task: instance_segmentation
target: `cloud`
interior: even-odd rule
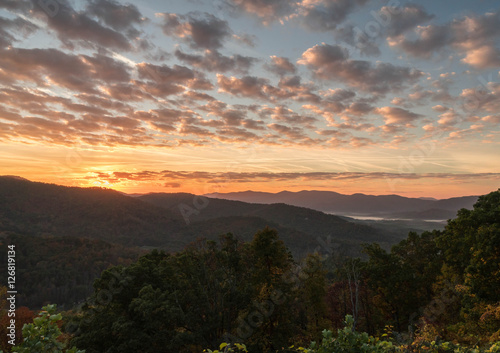
[[[165,124],[175,124],[187,118],[191,118],[196,115],[193,111],[172,109],[168,108],[158,108],[160,109],[149,110],[148,112],[142,111],[135,111],[133,115],[143,121]]]
[[[265,130],[264,123],[262,120],[246,119],[242,122],[242,124],[243,126],[248,129],[259,130]]]
[[[187,83],[187,87],[194,90],[213,90],[214,86],[210,80],[205,78],[206,77],[197,77],[192,80],[191,80]]]
[[[130,4],[124,5],[112,0],[90,0],[87,7],[88,12],[102,20],[105,24],[114,29],[119,31],[122,30],[132,30],[134,24],[140,24],[145,20],[135,5]]]
[[[399,141],[417,137],[404,132],[420,123],[430,129],[456,131],[465,118],[476,125],[491,127],[496,117],[500,89],[491,82],[486,93],[480,95],[477,114],[455,118],[449,110],[433,112],[433,120],[410,110],[423,103],[443,104],[444,94],[455,91],[460,80],[452,80],[451,73],[419,81],[424,74],[418,70],[382,62],[358,60],[341,46],[322,44],[307,48],[296,63],[276,52],[261,66],[255,63],[260,59],[238,54],[255,53],[254,49],[238,46],[236,42],[251,38],[244,35],[236,36],[226,21],[206,13],[162,14],[158,22],[166,32],[184,42],[173,47],[168,57],[152,58],[151,52],[157,49],[143,42],[144,52],[122,53],[133,49],[132,33],[145,34],[136,30],[146,21],[136,6],[113,0],[88,0],[84,4],[61,0],[61,6],[52,18],[39,9],[34,10],[33,25],[26,16],[0,18],[0,40],[6,49],[0,49],[0,98],[3,105],[0,121],[7,130],[1,137],[22,141],[34,140],[49,144],[65,144],[169,146],[245,143],[249,141],[263,145],[303,146],[359,148],[386,143],[389,135]],[[348,19],[364,2],[305,0],[299,4],[289,2],[280,19],[284,21],[303,21],[311,16],[323,16],[317,30],[331,30]],[[387,29],[395,39],[404,36],[431,16],[417,6],[402,7],[404,21],[389,23]],[[27,40],[15,48],[16,40],[23,39],[22,28],[28,28],[27,35],[47,23],[45,37],[54,40],[69,32],[60,49],[45,49],[52,44],[43,42],[36,50]],[[398,108],[376,105],[384,96],[397,91],[404,99]],[[271,7],[279,6],[278,2],[240,0],[239,4],[266,4]],[[232,55],[221,49],[226,43],[243,50]],[[477,91],[464,90],[461,98],[478,97]],[[261,16],[263,9],[255,9],[255,15],[264,20],[280,16]],[[463,59],[472,63],[475,56],[474,48]],[[13,8],[13,2],[1,0],[0,6]],[[308,79],[302,72],[308,68],[312,74]],[[267,75],[255,75],[263,68],[268,71]],[[129,46],[119,45],[124,37]],[[488,55],[482,55],[482,60],[491,61]],[[340,9],[338,14],[332,14],[334,8]],[[216,99],[224,96],[226,103]]]
[[[422,75],[422,71],[380,62],[374,65],[371,62],[359,60],[350,60],[346,49],[336,45],[329,45],[324,43],[321,45],[317,45],[305,51],[296,63],[307,66],[317,78],[334,81],[339,81],[367,92],[379,94],[386,93],[390,91],[401,90],[406,84],[416,82]]]
[[[356,94],[354,91],[340,88],[337,88],[333,89],[329,89],[326,91],[321,92],[321,93],[326,100],[336,102],[342,102],[348,100],[350,100],[356,96]]]
[[[222,73],[229,71],[232,71],[242,73],[246,73],[257,60],[256,58],[236,54],[229,57],[223,55],[216,50],[211,50],[207,49],[203,55],[194,55],[185,53],[178,49],[175,52],[175,56],[180,60],[190,65],[206,71]]]
[[[386,107],[378,108],[375,110],[377,114],[381,115],[384,119],[386,124],[410,124],[415,120],[424,117],[421,115],[402,108],[396,107]]]
[[[101,88],[104,93],[109,97],[119,101],[136,102],[144,100],[149,100],[156,101],[155,97],[152,95],[163,96],[170,94],[175,94],[185,90],[181,87],[173,85],[152,85],[139,81],[132,81],[132,84],[126,83],[111,84]],[[143,89],[153,91],[153,95],[147,92]]]
[[[80,92],[92,94],[97,93],[96,86],[100,83],[127,82],[130,78],[129,68],[123,63],[101,54],[95,54],[94,56],[66,54],[66,53],[56,49],[28,49],[12,48],[8,50],[4,50],[0,56],[0,67],[9,72],[9,77],[14,80],[33,82],[42,87],[47,87],[53,85]]]
[[[352,137],[350,140],[349,144],[353,147],[355,148],[359,148],[367,146],[375,144],[374,143],[374,141],[372,139],[363,137]]]
[[[345,132],[338,129],[323,129],[315,131],[318,135],[325,136],[331,136],[344,137],[349,136],[349,134]]]
[[[367,3],[369,0],[303,0],[300,4],[298,12],[301,23],[308,29],[316,31],[327,31],[336,29],[338,25],[345,21],[347,16],[359,7]]]
[[[3,8],[7,10],[14,11],[19,11],[24,12],[28,11],[31,7],[31,5],[30,1],[22,0],[1,0],[0,3],[0,8]]]
[[[253,76],[245,76],[241,78],[231,77],[227,77],[221,74],[217,74],[217,81],[220,92],[228,93],[234,96],[268,100],[283,99],[292,97],[294,94],[288,91],[282,90],[271,85],[270,86],[269,80]]]
[[[377,36],[372,37],[368,37],[363,31],[364,30],[360,28],[351,24],[347,24],[343,26],[338,28],[334,32],[334,36],[337,42],[343,42],[356,48],[360,51],[361,55],[370,56],[378,56],[381,52],[378,45],[377,40]]]
[[[233,39],[238,43],[243,43],[248,46],[253,48],[254,47],[256,46],[257,37],[254,35],[244,34],[236,35],[238,34],[233,34]]]
[[[190,13],[186,15],[181,15],[170,13],[163,13],[156,16],[162,17],[164,21],[162,25],[163,32],[167,35],[171,36],[175,36],[184,40],[194,49],[202,48],[214,50],[221,48],[226,40],[231,37],[232,33],[227,21],[222,20],[209,13]]]
[[[398,37],[416,28],[420,25],[434,18],[434,16],[427,13],[425,9],[421,6],[416,4],[409,4],[401,7],[397,1],[398,6],[384,6],[378,11],[371,11],[371,20],[362,25],[358,26],[349,23],[334,30],[334,35],[337,41],[342,41],[358,49],[362,55],[371,56],[378,56],[381,52],[379,47],[383,39],[387,39],[391,42],[394,37]]]
[[[279,90],[275,89],[269,91],[276,94],[276,98],[281,99],[292,98],[299,102],[308,102],[317,103],[321,101],[321,99],[319,95],[315,93],[316,89],[313,83],[309,83],[303,84],[300,76],[296,75],[297,76],[282,76],[278,84]]]
[[[354,102],[347,107],[344,113],[347,114],[357,116],[363,116],[371,112],[375,109],[375,107],[368,103],[362,102]]]
[[[461,116],[458,114],[452,109],[448,109],[448,110],[439,115],[438,125],[439,124],[445,126],[449,126],[454,125],[460,122]]]
[[[214,117],[218,119],[197,121],[197,123],[201,125],[219,128],[231,128],[237,126],[242,126],[249,129],[258,130],[264,130],[264,122],[256,120],[247,117],[248,110],[252,108],[238,105],[231,107],[222,102],[213,100],[198,109],[200,109],[206,112],[208,117]],[[237,130],[229,130],[233,132]]]
[[[107,99],[101,96],[94,95],[82,93],[83,94],[78,94],[73,96],[83,102],[86,106],[95,107],[102,108],[100,109],[119,111],[119,112],[129,114],[133,112],[133,108],[125,102],[116,101],[109,99]]]
[[[282,137],[282,136],[292,140],[299,140],[308,139],[308,137],[301,128],[297,127],[291,127],[281,124],[273,123],[266,125],[270,128],[275,131]]]
[[[442,113],[448,110],[449,108],[442,105],[435,105],[437,106],[433,106],[432,109],[438,112],[441,112]]]
[[[329,122],[329,126],[335,127],[342,130],[352,130],[366,132],[370,133],[376,131],[377,129],[373,124],[360,122],[356,121],[351,118],[347,116],[342,116],[342,119],[345,121],[341,123],[336,123],[331,119],[327,119]]]
[[[412,106],[406,102],[406,100],[400,97],[395,97],[391,100],[391,104],[396,105],[407,107],[408,107]]]
[[[267,85],[269,81],[265,79],[251,76],[246,76],[240,79],[235,77],[230,78],[220,74],[218,74],[217,77],[218,86],[220,91],[232,94],[238,96],[266,99],[267,97],[263,90],[263,88]]]
[[[468,128],[460,130],[451,131],[448,135],[448,140],[462,140],[466,138],[466,137],[475,133],[483,127],[481,125],[477,125],[473,127],[475,128]]]
[[[37,17],[46,21],[49,28],[55,31],[60,41],[68,48],[73,49],[77,45],[95,48],[101,47],[109,49],[128,50],[132,49],[129,38],[119,32],[104,26],[90,17],[84,12],[76,12],[67,1],[58,1],[57,9],[52,13],[47,13],[47,9],[43,6],[45,2],[33,0],[33,12]]]
[[[490,68],[496,68],[500,66],[500,50],[490,45],[484,45],[477,48],[472,49],[466,52],[466,56],[462,60],[462,62],[481,69]]]
[[[272,22],[277,21],[292,13],[296,7],[296,3],[288,0],[226,0],[225,5],[231,9],[232,9],[248,13],[257,17],[265,24],[267,25]]]
[[[90,77],[106,82],[121,82],[130,80],[130,73],[128,67],[123,63],[105,55],[99,54],[94,54],[94,56],[80,55],[80,59],[84,62],[90,72]]]
[[[372,112],[376,108],[372,104],[372,99],[358,97],[353,90],[340,88],[337,88],[319,92],[321,98],[317,105],[307,104],[303,105],[302,108],[310,110],[316,114],[323,116],[330,126],[335,126],[340,128],[360,130],[361,131],[371,131],[375,127],[371,124],[367,124],[363,117]],[[340,124],[335,122],[335,116],[340,116],[344,123]]]
[[[118,116],[108,115],[106,111],[98,108],[89,107],[45,95],[40,96],[29,94],[17,94],[9,90],[6,97],[2,91],[3,97],[8,105],[14,106],[19,105],[19,99],[26,99],[30,97],[34,100],[48,100],[44,104],[58,103],[71,110],[76,112],[80,115],[70,114],[65,111],[58,111],[52,108],[46,110],[44,105],[39,105],[40,109],[36,110],[37,117],[25,114],[21,115],[11,110],[0,109],[0,119],[12,122],[9,126],[7,133],[3,134],[4,138],[24,141],[29,140],[52,144],[69,146],[84,143],[94,145],[104,145],[109,146],[118,145],[146,145],[152,143],[152,139],[147,135],[141,121],[127,116]]]
[[[327,66],[337,62],[341,62],[347,60],[349,56],[348,51],[344,48],[340,46],[336,45],[329,45],[324,43],[321,45],[315,45],[314,47],[310,48],[303,53],[301,58],[297,63],[304,65],[309,65],[313,67],[319,68],[321,66]]]
[[[368,2],[368,0],[304,0],[300,1],[278,0],[225,0],[226,7],[233,11],[244,12],[257,17],[264,25],[268,25],[276,21],[283,23],[292,19],[297,21],[309,30],[316,31],[327,31],[334,30],[340,24],[344,22],[351,13]]]
[[[295,74],[297,70],[296,66],[288,59],[284,57],[279,57],[274,55],[270,57],[272,62],[264,64],[264,68],[269,71],[281,76],[288,74]]]
[[[469,88],[463,89],[460,95],[462,102],[462,107],[466,112],[471,113],[478,111],[485,111],[491,113],[497,113],[500,109],[500,83],[496,82],[488,82],[483,85],[479,85],[474,88]]]
[[[36,114],[41,115],[48,119],[59,120],[61,119],[66,120],[66,116],[71,116],[71,114],[61,112],[61,107],[68,112],[98,114],[107,114],[107,110],[103,109],[96,105],[90,105],[75,103],[69,99],[55,96],[51,96],[39,90],[29,91],[17,87],[13,89],[3,88],[5,89],[0,89],[0,96],[4,105],[17,109],[21,109],[32,114]],[[110,101],[108,102],[111,104],[114,102]]]
[[[209,114],[217,117],[222,119],[219,121],[226,126],[238,126],[242,124],[246,117],[246,112],[242,110],[232,109],[225,109],[217,110],[213,109]]]
[[[246,143],[255,141],[260,139],[258,135],[243,128],[233,127],[225,127],[217,130],[217,135],[214,139],[224,142],[229,142]]]
[[[201,73],[184,66],[174,65],[171,67],[167,65],[156,65],[149,63],[140,63],[136,65],[140,79],[148,80],[144,82],[139,81],[133,82],[136,86],[154,96],[163,97],[183,92],[187,87],[191,89],[200,90],[209,90],[213,89],[213,84]]]
[[[138,72],[140,78],[154,81],[158,83],[184,83],[195,78],[195,72],[191,69],[185,66],[175,65],[171,67],[167,65],[162,65],[160,66],[149,63],[143,63],[145,62],[137,64],[137,68]]]
[[[401,35],[406,32],[413,29],[422,24],[429,21],[435,17],[434,15],[430,14],[419,4],[409,4],[401,8],[386,6],[382,7],[378,13],[378,18],[382,19],[382,23],[387,25],[385,34],[390,37],[395,37]]]
[[[277,106],[273,108],[262,108],[259,114],[262,117],[270,117],[274,120],[292,125],[302,125],[310,129],[314,128],[313,124],[319,120],[317,118],[310,116],[306,116],[299,114],[288,108],[284,106]]]
[[[375,172],[308,172],[304,173],[296,172],[219,172],[193,171],[177,171],[166,170],[154,172],[152,171],[134,172],[113,172],[109,173],[97,172],[93,172],[86,178],[95,179],[106,180],[110,182],[163,180],[172,183],[184,181],[215,182],[224,182],[224,181],[237,183],[258,182],[295,181],[364,181],[379,180],[384,181],[388,179],[423,180],[433,179],[454,181],[495,180],[500,180],[500,173],[397,173]]]
[[[389,46],[398,47],[410,55],[417,57],[430,58],[435,51],[441,50],[453,42],[453,34],[451,29],[445,25],[429,25],[425,27],[418,27],[416,31],[419,38],[415,40],[408,39],[404,36],[395,37],[389,40]]]
[[[164,183],[164,187],[169,188],[180,188],[181,186],[181,184],[180,183],[170,182],[168,183]]]
[[[188,99],[186,100],[190,103],[192,103],[194,101],[212,101],[216,99],[212,96],[208,94],[194,91],[188,91],[184,93],[184,97]]]
[[[21,40],[18,35],[26,37],[38,30],[39,28],[37,25],[20,17],[13,19],[5,18],[0,16],[0,48],[9,47],[13,42]]]
[[[195,126],[184,123],[182,124],[181,124],[178,130],[179,134],[182,135],[191,135],[199,137],[215,137],[215,134],[211,131],[210,130]]]
[[[411,55],[417,57],[430,58],[436,53],[451,49],[465,56],[462,60],[462,62],[481,69],[485,68],[498,67],[499,59],[499,50],[495,45],[496,38],[500,33],[500,10],[495,12],[490,12],[483,15],[472,15],[466,16],[460,19],[456,19],[443,25],[432,25],[418,27],[416,30],[417,38],[413,39],[404,35],[393,38],[389,41],[390,45],[401,49]]]

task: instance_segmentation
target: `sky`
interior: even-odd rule
[[[411,197],[448,197],[485,194],[500,188],[500,3],[496,0],[469,1],[337,0],[201,0],[137,1],[133,3],[111,0],[0,0],[0,174],[20,176],[32,180],[72,186],[112,188],[127,193],[166,192],[189,192],[197,194],[251,190],[269,192],[311,190],[329,190],[342,193],[395,194]]]

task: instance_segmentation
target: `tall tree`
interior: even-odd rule
[[[289,314],[289,309],[295,295],[294,289],[297,278],[293,276],[292,270],[294,265],[293,258],[290,252],[279,238],[276,230],[267,227],[261,231],[257,232],[249,245],[250,255],[253,265],[250,270],[251,283],[253,290],[252,300],[253,306],[249,307],[247,313],[247,319],[253,328],[248,345],[251,349],[263,351],[273,351],[288,344],[292,332],[293,322]]]
[[[496,310],[500,305],[500,189],[494,192],[480,197],[472,210],[463,209],[459,211],[456,218],[449,221],[445,229],[436,241],[443,254],[443,261],[442,274],[437,286],[441,291],[451,284],[454,293],[454,301],[448,300],[442,305],[443,319],[448,325],[452,324],[456,326],[450,331],[458,331],[457,335],[460,339],[461,331],[470,331],[475,337],[487,340],[489,336],[494,337],[494,333],[498,331],[498,325],[500,321],[496,316]]]
[[[323,260],[319,254],[310,254],[304,259],[302,264],[298,268],[297,274],[298,286],[297,301],[296,303],[298,312],[296,317],[300,322],[302,332],[301,337],[306,340],[320,339],[319,333],[328,326],[327,321],[327,303],[326,305],[327,290],[326,271],[323,265]]]

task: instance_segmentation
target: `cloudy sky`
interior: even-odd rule
[[[197,194],[251,190],[267,191],[330,190],[345,193],[391,194],[443,197],[488,193],[500,187],[500,3],[496,0],[468,1],[338,0],[168,0],[144,0],[131,3],[109,0],[0,0],[0,174],[17,175],[33,180],[80,186],[104,186],[127,192],[192,192]]]

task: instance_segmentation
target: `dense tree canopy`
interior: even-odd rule
[[[108,353],[119,352],[123,353],[154,352],[186,352],[203,347],[217,347],[223,341],[245,342],[249,348],[255,351],[273,351],[287,344],[302,328],[294,324],[293,307],[309,308],[304,323],[306,331],[310,321],[318,322],[324,310],[320,299],[312,293],[312,287],[320,293],[325,292],[326,284],[323,271],[315,269],[311,271],[310,281],[303,290],[300,302],[298,286],[292,270],[295,266],[292,256],[279,238],[276,231],[266,228],[256,234],[252,242],[241,244],[230,234],[221,237],[219,243],[212,241],[201,241],[174,255],[154,251],[127,267],[115,267],[104,272],[94,285],[95,293],[82,309],[82,314],[73,319],[79,324],[74,343],[89,353],[104,352]]]

